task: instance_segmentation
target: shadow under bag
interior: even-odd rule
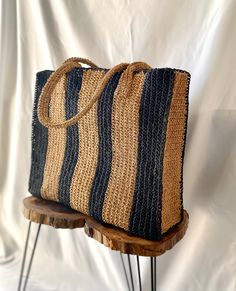
[[[167,68],[153,69],[144,62],[135,62],[130,64],[122,63],[109,70],[100,68],[87,59],[70,58],[56,71],[44,71],[37,73],[33,117],[31,170],[29,184],[29,191],[32,195],[65,204],[78,211],[91,216],[97,220],[123,229],[133,235],[153,240],[159,240],[183,219],[183,163],[186,135],[188,108],[188,98],[190,75],[185,71]],[[88,68],[82,68],[80,62],[91,66]]]

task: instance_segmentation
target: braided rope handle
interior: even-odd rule
[[[71,118],[67,120],[60,122],[53,122],[49,116],[49,106],[52,92],[62,76],[75,68],[81,68],[81,63],[89,65],[92,68],[98,68],[94,63],[87,59],[74,57],[68,59],[51,75],[43,89],[39,97],[38,106],[37,108],[38,118],[41,124],[49,128],[62,128],[70,126],[77,122],[89,111],[99,98],[105,87],[113,75],[117,72],[124,71],[123,75],[124,79],[127,83],[127,87],[126,94],[128,94],[131,87],[133,73],[137,70],[144,69],[150,69],[151,67],[147,64],[143,62],[135,62],[130,64],[126,63],[122,63],[115,66],[106,73],[100,82],[94,93],[94,94],[87,106]]]

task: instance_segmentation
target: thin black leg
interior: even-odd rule
[[[131,291],[129,282],[127,273],[124,262],[123,258],[122,253],[120,253],[121,259],[122,264],[125,276],[128,288],[129,291]]]
[[[24,285],[22,291],[25,291],[26,289],[26,288],[28,281],[29,276],[32,264],[34,255],[35,254],[35,250],[36,248],[39,235],[41,227],[41,224],[39,224],[36,236],[33,247],[29,263],[27,271],[25,280]]]
[[[154,291],[156,291],[157,286],[155,285],[157,285],[156,282],[156,257],[153,257],[154,263]]]
[[[154,291],[154,283],[153,272],[154,274],[153,269],[153,257],[150,257],[151,273],[150,271],[151,275],[151,291]]]
[[[129,267],[130,277],[131,281],[132,291],[136,291],[134,289],[134,283],[133,279],[132,270],[130,259],[130,255],[128,253],[127,255]]]
[[[140,269],[139,256],[138,255],[136,256],[137,260],[137,266],[138,272],[139,286],[139,291],[142,291],[142,287],[141,278]]]
[[[27,254],[28,244],[30,235],[31,225],[32,222],[30,221],[29,220],[27,235],[24,248],[24,252],[22,261],[21,266],[20,274],[19,279],[17,291],[20,291],[21,289],[22,279],[24,270],[25,262]]]
[[[151,273],[151,289],[152,291],[156,291],[157,286],[155,285],[157,285],[156,282],[156,257],[150,257]]]

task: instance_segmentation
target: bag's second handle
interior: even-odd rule
[[[98,68],[94,63],[87,59],[79,58],[70,58],[63,63],[61,67],[60,67],[51,75],[43,89],[39,97],[37,112],[39,121],[46,127],[59,128],[67,127],[72,125],[79,121],[92,107],[99,98],[110,78],[117,72],[124,71],[124,78],[126,78],[127,86],[127,93],[129,90],[131,85],[133,72],[140,69],[148,69],[151,67],[145,63],[141,62],[135,62],[131,64],[126,63],[122,63],[117,65],[111,69],[106,73],[96,89],[93,96],[87,106],[70,119],[60,122],[53,122],[49,116],[49,107],[51,95],[56,85],[59,81],[62,76],[75,68],[81,67],[81,63],[86,64],[94,68]]]

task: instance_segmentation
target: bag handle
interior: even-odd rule
[[[69,58],[51,75],[43,89],[39,97],[37,112],[40,123],[46,127],[51,128],[64,128],[72,125],[79,121],[92,107],[99,98],[105,87],[113,75],[117,72],[124,71],[123,76],[124,79],[127,83],[127,87],[126,94],[128,94],[131,88],[132,78],[134,71],[142,69],[150,69],[150,66],[143,62],[135,62],[130,64],[126,63],[122,63],[115,66],[106,73],[100,82],[94,93],[94,94],[87,106],[70,119],[60,122],[53,122],[49,116],[49,106],[51,95],[57,84],[62,76],[70,71],[75,68],[81,68],[81,63],[86,64],[93,68],[98,68],[94,63],[87,59],[79,58]]]

